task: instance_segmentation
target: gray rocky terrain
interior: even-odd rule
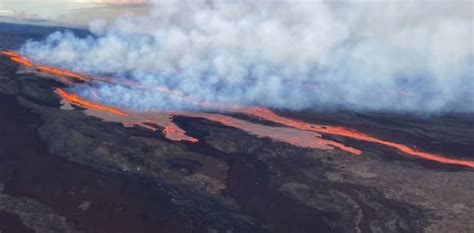
[[[55,81],[17,72],[18,66],[5,57],[0,57],[0,173],[0,229],[2,233],[15,232],[214,232],[232,233],[265,232],[297,233],[302,232],[474,232],[474,170],[467,168],[440,164],[415,158],[382,146],[334,137],[364,151],[360,157],[338,150],[305,149],[262,137],[257,137],[240,130],[197,118],[177,117],[174,122],[200,141],[196,143],[170,141],[160,133],[137,127],[128,128],[87,115],[79,109],[67,111],[60,109],[60,100],[52,90],[63,85]],[[34,33],[23,33],[20,26],[6,25],[0,35],[0,49],[16,49],[26,38],[43,36],[52,29],[35,27]],[[428,127],[435,128],[444,135],[459,134],[468,150],[474,148],[472,129],[461,131],[451,130],[449,119],[432,125],[419,123],[403,128],[412,131]],[[304,113],[306,118],[318,120],[314,113]],[[432,141],[441,138],[434,135]],[[465,115],[459,121],[461,125]]]

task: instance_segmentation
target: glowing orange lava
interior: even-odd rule
[[[327,149],[339,148],[339,149],[358,155],[362,152],[361,151],[330,140],[322,139],[320,134],[300,130],[286,127],[277,127],[267,126],[250,122],[219,114],[201,113],[194,113],[186,112],[184,113],[180,113],[174,114],[190,117],[196,117],[219,123],[224,125],[242,130],[256,136],[265,137],[297,146],[306,148]]]
[[[80,75],[67,71],[47,66],[36,66],[36,67],[38,70],[46,72],[50,74],[60,76],[64,76],[76,79],[83,81],[88,81],[88,79]]]
[[[17,57],[19,56],[16,52],[12,51],[2,51],[1,54],[9,57]]]
[[[177,141],[183,141],[198,142],[196,138],[187,136],[185,131],[171,121],[174,116],[182,116],[202,118],[228,126],[240,129],[257,136],[271,138],[278,141],[282,141],[296,146],[312,148],[327,149],[337,148],[359,156],[362,151],[337,142],[321,138],[321,134],[336,135],[386,146],[396,149],[404,153],[421,158],[446,164],[466,166],[474,169],[474,161],[447,158],[441,155],[417,151],[407,146],[373,137],[366,134],[342,127],[312,124],[280,116],[269,109],[260,107],[248,108],[243,108],[239,106],[207,102],[193,99],[181,92],[160,86],[146,86],[134,81],[103,77],[88,77],[68,71],[46,66],[36,66],[27,59],[12,51],[4,51],[0,54],[8,56],[11,60],[28,67],[32,67],[55,76],[63,76],[87,82],[103,82],[124,85],[140,89],[165,93],[176,100],[199,106],[205,109],[210,109],[241,113],[282,125],[286,127],[273,127],[249,122],[220,114],[185,112],[144,114],[124,111],[116,108],[85,100],[77,95],[68,93],[62,89],[58,88],[54,91],[65,100],[75,105],[85,108],[110,113],[123,119],[119,120],[125,125],[138,125],[154,131],[158,129],[148,123],[155,124],[163,128],[163,132],[166,138]],[[68,85],[77,85],[65,79],[60,77],[58,80]],[[98,99],[99,95],[93,87],[87,86]],[[402,95],[407,94],[402,91]]]
[[[33,64],[28,60],[22,57],[11,57],[11,60],[16,62],[22,65],[29,67],[33,67]]]
[[[198,142],[199,140],[193,137],[188,136],[184,133],[187,133],[176,125],[170,123],[164,126],[163,133],[164,133],[166,138],[177,141],[183,141]]]
[[[91,102],[83,99],[77,95],[68,93],[61,88],[57,88],[55,92],[61,97],[72,104],[82,107],[111,113],[118,116],[123,117],[123,122],[129,126],[138,125],[154,131],[159,130],[148,123],[153,123],[163,127],[163,132],[166,138],[176,141],[181,141],[198,142],[198,139],[187,135],[185,131],[172,122],[172,116],[184,116],[188,117],[201,118],[245,131],[253,135],[271,138],[275,140],[284,142],[301,147],[323,149],[329,149],[338,148],[357,155],[361,153],[361,151],[330,140],[322,139],[320,134],[286,127],[273,127],[249,122],[224,115],[208,113],[180,112],[169,113],[164,116],[160,115],[156,117],[149,113],[146,114],[125,112],[115,108],[96,103]]]
[[[77,74],[72,72],[60,69],[47,66],[35,65],[30,61],[26,58],[13,51],[3,51],[2,54],[6,56],[10,57],[11,60],[21,65],[38,69],[40,71],[42,71],[48,73],[52,75],[60,76],[64,76],[83,81],[88,81],[88,79],[83,76]]]
[[[163,120],[163,118],[157,118],[156,121],[151,120],[144,116],[138,114],[130,113],[108,106],[96,103],[83,99],[79,96],[74,94],[69,93],[58,87],[54,92],[65,100],[73,104],[84,108],[107,112],[122,118],[121,122],[125,125],[138,125],[153,131],[159,130],[145,123],[150,122],[157,123],[158,125],[163,127],[163,132],[166,138],[176,141],[184,141],[197,142],[198,139],[188,136],[187,136],[185,131],[180,128],[171,121],[171,115],[167,116],[168,120]]]
[[[368,142],[376,143],[397,149],[407,154],[430,160],[446,164],[460,165],[474,168],[474,161],[470,161],[448,158],[440,155],[417,151],[407,146],[392,142],[387,141],[373,137],[363,133],[341,127],[328,126],[316,125],[294,120],[280,116],[268,109],[262,108],[250,108],[241,111],[247,114],[251,115],[280,124],[303,130],[333,135],[337,135]]]
[[[22,65],[29,67],[33,67],[33,65],[27,58],[23,57],[16,53],[12,51],[3,51],[2,54],[3,55],[7,56],[13,61]]]
[[[81,98],[77,95],[68,93],[63,90],[64,89],[58,88],[55,91],[58,95],[67,100],[77,105],[82,107],[94,109],[96,110],[108,112],[116,115],[124,117],[129,116],[126,113],[118,109],[112,107],[106,106],[99,104],[90,102],[85,100]]]

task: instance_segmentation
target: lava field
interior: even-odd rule
[[[0,144],[0,232],[167,232],[171,233],[192,232],[279,232],[474,232],[474,184],[474,126],[474,114],[456,113],[432,115],[350,111],[292,111],[265,108],[261,106],[247,107],[193,100],[184,94],[165,86],[143,86],[130,80],[79,73],[34,63],[16,51],[26,39],[41,38],[59,28],[32,26],[28,33],[24,32],[25,25],[0,24],[0,127],[2,138]],[[87,88],[94,94],[96,85],[101,83],[166,93],[173,100],[200,107],[201,111],[137,111],[101,103],[99,94],[89,100],[73,92],[75,87]],[[88,32],[75,30],[79,34]]]

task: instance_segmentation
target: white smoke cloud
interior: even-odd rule
[[[247,0],[225,1],[203,0],[191,1],[153,0],[154,10],[150,16],[125,16],[113,22],[99,21],[92,24],[90,30],[95,36],[81,39],[68,32],[56,32],[43,41],[30,41],[22,47],[21,52],[36,62],[52,65],[80,72],[126,76],[150,87],[161,85],[176,89],[198,100],[293,109],[320,107],[354,108],[374,110],[437,111],[453,110],[474,111],[474,10],[472,1],[445,1],[398,0],[376,1],[253,1]],[[111,85],[100,87],[100,93],[108,103],[135,108],[189,108],[185,104],[179,103],[163,93]]]

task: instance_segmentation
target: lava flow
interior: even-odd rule
[[[63,90],[64,89],[58,88],[55,91],[58,95],[76,105],[82,106],[82,107],[94,109],[96,110],[108,112],[116,115],[124,117],[128,116],[129,115],[122,111],[115,108],[106,106],[99,104],[93,103],[85,100],[81,98],[77,95],[68,93]]]
[[[407,146],[373,137],[366,134],[340,127],[316,125],[294,120],[279,116],[269,109],[263,108],[251,108],[243,110],[244,113],[263,119],[298,129],[326,134],[343,136],[349,138],[380,144],[397,149],[407,154],[430,160],[446,164],[459,165],[466,166],[474,168],[474,161],[468,161],[448,158],[440,155],[417,151]]]
[[[287,127],[277,127],[267,126],[250,122],[219,114],[203,113],[193,113],[187,112],[185,113],[176,113],[175,115],[200,118],[219,123],[223,125],[239,129],[259,137],[267,137],[279,141],[301,147],[323,149],[331,149],[336,148],[358,155],[362,152],[361,151],[344,145],[340,143],[324,139],[322,139],[320,134]]]
[[[183,112],[163,113],[124,113],[126,112],[115,108],[88,101],[83,99],[77,95],[68,93],[61,88],[57,88],[55,92],[65,101],[81,107],[110,113],[121,118],[117,121],[129,126],[138,125],[154,131],[159,129],[151,125],[155,124],[164,128],[162,131],[166,138],[177,141],[181,141],[198,142],[198,139],[185,135],[186,132],[172,122],[172,116],[183,116],[197,118],[201,118],[245,131],[255,136],[271,138],[275,140],[285,142],[297,146],[302,147],[322,149],[329,149],[338,148],[354,154],[360,154],[361,151],[330,140],[322,139],[320,134],[287,127],[272,127],[249,122],[224,115],[208,113]],[[103,115],[97,115],[92,113],[91,115],[95,115],[111,121],[112,119]]]
[[[269,121],[282,125],[282,127],[274,127],[253,123],[221,114],[189,112],[169,112],[143,113],[128,111],[88,101],[75,94],[71,94],[59,88],[54,91],[64,100],[74,105],[99,112],[90,114],[103,119],[111,120],[108,116],[104,116],[101,112],[110,113],[119,119],[113,119],[127,126],[138,125],[156,131],[160,126],[166,138],[177,141],[183,141],[198,142],[196,138],[187,136],[185,131],[172,122],[173,116],[181,116],[197,118],[201,118],[224,125],[242,130],[256,136],[270,138],[297,146],[310,148],[327,149],[337,148],[356,155],[362,154],[360,150],[345,145],[341,143],[321,138],[321,134],[342,136],[348,138],[379,144],[396,149],[406,154],[441,163],[453,165],[459,165],[474,168],[474,161],[447,158],[441,155],[417,151],[407,146],[381,139],[349,129],[341,127],[312,124],[283,117],[278,115],[269,109],[260,107],[247,108],[195,100],[181,92],[160,86],[148,87],[132,81],[101,77],[88,77],[71,72],[46,66],[38,66],[31,63],[28,59],[10,51],[5,51],[1,53],[21,65],[34,68],[52,75],[59,76],[58,80],[67,84],[72,85],[64,77],[81,80],[87,83],[98,82],[104,82],[129,86],[146,90],[163,92],[176,100],[199,106],[205,109],[221,110],[240,113]],[[86,88],[94,89],[90,85]],[[95,95],[100,96],[94,91]]]
[[[27,58],[23,57],[16,53],[12,51],[2,51],[2,55],[8,56],[11,60],[15,62],[25,66],[28,67],[33,67],[33,65]]]
[[[7,56],[13,61],[27,67],[36,69],[40,71],[45,72],[51,75],[62,76],[63,76],[82,81],[88,81],[90,80],[81,75],[68,71],[60,69],[42,65],[34,65],[30,60],[25,57],[22,56],[15,52],[11,51],[3,51],[2,54],[3,55]]]
[[[87,109],[98,110],[97,114],[93,112],[88,114],[104,119],[104,120],[121,122],[125,126],[131,126],[138,125],[156,132],[158,128],[151,126],[150,123],[154,123],[162,127],[166,138],[177,141],[184,141],[197,142],[198,139],[185,135],[186,132],[173,123],[170,116],[161,114],[153,117],[153,120],[147,118],[138,114],[128,113],[122,110],[86,100],[77,95],[69,93],[58,87],[54,92],[58,95],[65,101],[71,104]],[[112,114],[113,117],[102,114],[103,112]]]
[[[76,79],[78,79],[82,81],[86,81],[89,80],[80,75],[67,71],[59,69],[46,66],[36,66],[36,67],[38,70],[43,71],[49,73],[53,75],[70,77]]]

